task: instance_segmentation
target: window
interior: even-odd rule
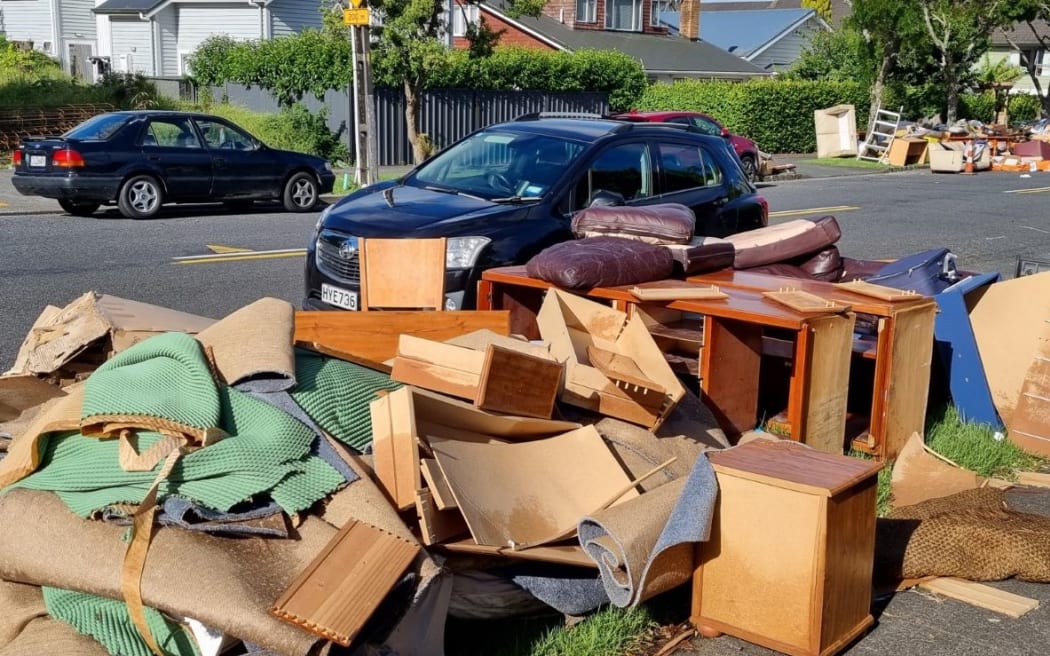
[[[704,118],[696,117],[692,117],[692,124],[702,132],[709,135],[716,136],[722,136],[722,128],[712,121]]]
[[[456,4],[453,10],[453,37],[465,37],[467,34],[467,25],[478,24],[480,19],[479,8],[477,5],[471,4],[462,5]]]
[[[576,22],[591,23],[597,22],[597,0],[577,0],[576,7]]]
[[[191,59],[192,53],[188,52],[178,52],[178,74],[180,75],[187,76],[192,75],[191,66]]]
[[[614,30],[641,31],[642,27],[642,0],[606,0],[605,25],[607,29]]]
[[[663,184],[663,193],[669,193],[708,186],[716,186],[721,183],[723,177],[722,172],[713,159],[700,146],[664,143],[659,148]]]
[[[144,146],[155,146],[173,148],[201,148],[200,140],[194,132],[189,119],[185,118],[158,118],[151,120],[144,134],[142,144]]]
[[[209,148],[216,149],[251,150],[255,149],[255,142],[251,137],[237,129],[224,123],[210,120],[196,120],[197,126],[203,134]]]
[[[1046,50],[1040,49],[1034,51],[1032,54],[1033,58],[1034,72],[1037,77],[1043,77],[1050,73],[1050,68],[1046,61]]]
[[[129,116],[125,114],[100,114],[88,120],[62,135],[68,138],[86,141],[104,141],[109,139],[129,121]]]
[[[627,201],[645,198],[652,195],[652,168],[648,145],[642,143],[630,143],[611,147],[599,155],[590,165],[584,176],[577,184],[574,197],[574,210],[582,209],[588,205],[597,191],[606,191],[618,193]]]
[[[668,13],[677,13],[676,4],[678,3],[674,0],[652,0],[652,6],[650,20],[651,26],[666,26],[662,19]]]

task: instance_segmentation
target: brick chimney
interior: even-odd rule
[[[695,41],[699,39],[700,33],[700,16],[701,0],[682,0],[680,4],[679,13],[679,31],[682,36],[690,40]]]

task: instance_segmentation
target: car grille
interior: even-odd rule
[[[342,242],[334,243],[323,238],[317,241],[317,265],[320,270],[331,277],[341,282],[358,285],[360,281],[360,265],[358,255],[356,251],[348,257],[344,257],[339,253]]]

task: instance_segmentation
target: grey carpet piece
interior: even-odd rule
[[[705,454],[696,459],[688,477],[665,485],[650,492],[581,520],[578,527],[579,540],[585,551],[598,564],[602,582],[611,602],[620,607],[633,606],[687,581],[692,576],[694,544],[709,539],[718,486],[714,471]]]
[[[530,564],[513,567],[507,572],[514,583],[520,586],[541,601],[562,613],[570,615],[582,615],[610,602],[600,577],[580,568],[565,568],[549,567],[542,564]]]
[[[285,412],[301,422],[314,432],[316,437],[311,447],[311,454],[320,458],[333,467],[348,482],[352,482],[358,479],[358,475],[334,449],[323,436],[323,431],[309,415],[304,411],[287,391],[280,390],[270,391],[257,391],[251,382],[236,387],[251,396]]]
[[[221,512],[206,508],[182,497],[169,497],[165,499],[157,518],[158,523],[165,526],[175,526],[185,529],[219,535],[288,538],[289,534],[285,523],[267,525],[243,523],[251,520],[259,520],[283,512],[282,508],[272,500],[268,499],[244,508],[236,507],[229,512]],[[102,511],[102,521],[120,525],[130,525],[131,519],[128,513],[116,508],[110,507]]]

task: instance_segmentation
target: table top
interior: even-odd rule
[[[723,270],[688,277],[686,281],[728,288],[746,289],[756,291],[776,291],[786,287],[811,293],[832,301],[850,306],[857,312],[892,318],[901,309],[911,309],[919,305],[935,303],[931,297],[923,296],[897,301],[887,301],[851,291],[831,283],[821,281],[790,278],[768,274],[751,272],[744,270],[723,269]]]

